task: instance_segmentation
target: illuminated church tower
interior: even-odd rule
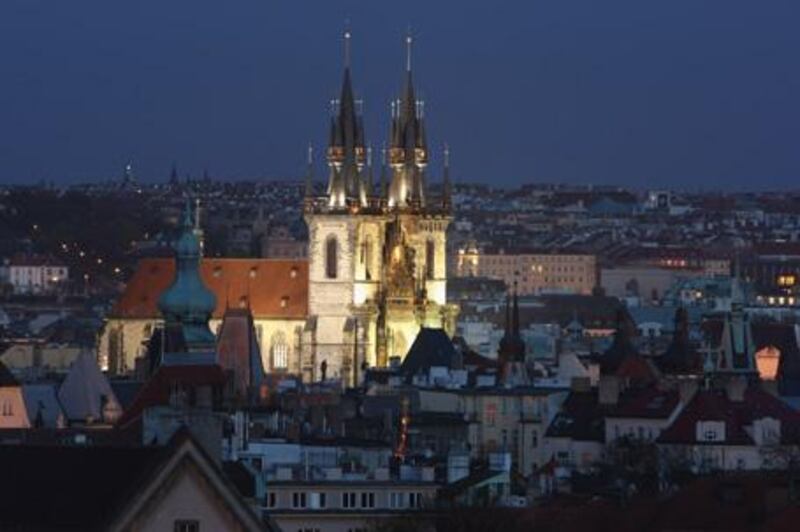
[[[350,36],[348,31],[345,35],[345,67],[340,99],[333,101],[327,161],[329,172],[326,195],[314,198],[309,187],[305,201],[305,219],[309,229],[309,319],[303,335],[301,367],[306,380],[340,377],[349,384],[358,383],[366,366],[387,366],[391,357],[403,358],[422,326],[443,328],[452,335],[458,308],[446,303],[446,231],[451,219],[447,150],[441,197],[429,198],[426,183],[428,154],[423,103],[415,98],[411,66],[411,37],[407,37],[407,51],[405,81],[400,98],[392,102],[388,160],[390,175],[387,183],[386,152],[383,156],[380,187],[373,187],[371,151],[366,143],[360,104],[353,91],[349,58]]]

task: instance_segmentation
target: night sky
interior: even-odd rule
[[[439,174],[439,149],[446,140],[451,146],[454,177],[459,181],[481,181],[509,185],[533,182],[617,184],[645,188],[798,188],[800,169],[800,3],[796,0],[633,0],[421,1],[127,0],[1,0],[0,5],[0,182],[79,182],[118,177],[129,158],[142,181],[165,181],[174,161],[182,175],[201,176],[204,170],[219,178],[295,178],[302,175],[307,142],[321,148],[326,140],[328,100],[337,95],[341,80],[343,27],[348,19],[353,35],[352,65],[356,92],[365,102],[367,136],[376,147],[387,137],[388,101],[400,91],[404,61],[403,37],[410,26],[414,39],[414,67],[418,93],[425,101],[435,174]]]

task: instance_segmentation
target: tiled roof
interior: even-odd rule
[[[221,319],[227,307],[242,307],[249,306],[255,318],[283,318],[304,319],[308,312],[308,261],[302,260],[206,258],[201,261],[201,274],[206,286],[215,294],[217,305],[212,317]],[[160,295],[172,284],[175,268],[174,260],[166,258],[147,258],[140,261],[136,270],[109,315],[113,318],[151,319],[161,317],[157,305]]]
[[[662,419],[668,418],[679,404],[679,394],[674,390],[660,390],[653,388],[631,389],[622,394],[616,405],[608,410],[607,417],[617,418]]]
[[[414,341],[400,367],[400,371],[407,376],[411,376],[435,366],[452,367],[457,355],[454,345],[444,330],[423,327]]]
[[[707,442],[697,440],[696,426],[699,421],[721,421],[725,423],[725,437],[724,444],[735,445],[748,445],[753,443],[744,426],[750,425],[754,420],[769,417],[781,420],[781,432],[784,439],[788,436],[796,437],[796,429],[800,420],[800,415],[783,402],[756,386],[750,386],[745,392],[743,401],[731,401],[722,390],[699,390],[673,423],[660,435],[659,443],[700,444]]]

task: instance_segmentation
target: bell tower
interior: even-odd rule
[[[377,190],[373,188],[372,152],[365,139],[361,106],[353,91],[350,67],[350,34],[348,30],[344,36],[344,77],[340,98],[331,102],[330,132],[327,152],[328,184],[324,196],[312,197],[313,186],[307,185],[304,216],[309,229],[309,319],[303,337],[302,369],[306,380],[319,380],[323,361],[326,377],[337,378],[350,385],[359,383],[365,367],[387,365],[391,357],[403,358],[422,326],[445,328],[452,335],[458,308],[446,303],[446,231],[450,222],[449,151],[445,149],[445,177],[441,198],[428,198],[426,183],[428,149],[425,127],[424,102],[416,100],[411,69],[411,36],[406,37],[406,68],[401,97],[391,102],[389,146],[382,154],[381,182]]]

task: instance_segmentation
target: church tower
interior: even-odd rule
[[[388,156],[389,183],[384,153],[380,188],[374,189],[371,150],[366,143],[360,104],[353,91],[350,66],[350,33],[346,31],[344,76],[340,99],[333,100],[327,156],[328,184],[325,196],[314,197],[310,185],[305,200],[305,219],[309,229],[309,319],[304,333],[301,365],[305,380],[319,380],[324,365],[326,377],[339,378],[351,385],[359,384],[366,367],[387,365],[392,357],[402,359],[422,326],[442,327],[452,334],[458,309],[446,303],[446,231],[451,219],[450,213],[448,153],[445,154],[445,179],[442,197],[428,198],[426,183],[428,149],[425,131],[424,103],[415,98],[411,67],[411,36],[406,39],[407,53],[405,79],[400,98],[392,101]]]

